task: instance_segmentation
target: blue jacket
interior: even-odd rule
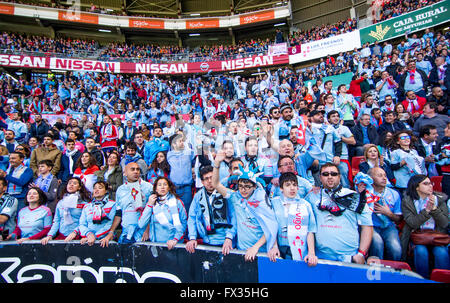
[[[205,224],[205,219],[200,202],[202,198],[204,189],[202,189],[196,193],[193,199],[189,209],[189,214],[187,222],[188,232],[188,236],[189,240],[194,240],[198,238],[202,238],[204,243],[214,245],[222,245],[226,238],[233,240],[236,234],[236,219],[234,211],[229,202],[225,198],[227,209],[227,221],[232,226],[228,227],[219,227],[214,229],[214,233],[208,233]]]
[[[174,210],[170,207],[168,202],[162,204],[158,203],[152,206],[147,203],[141,216],[138,221],[138,226],[145,229],[148,224],[150,224],[149,235],[151,242],[160,242],[165,243],[169,240],[174,240],[178,242],[183,242],[187,224],[187,216],[186,211],[182,202],[180,199],[175,198],[176,200],[175,212],[178,217],[179,222],[176,221],[173,214]],[[170,193],[167,198],[168,199],[174,198]]]
[[[116,192],[116,196],[117,210],[121,212],[122,222],[122,228],[121,239],[129,238],[127,240],[140,241],[145,230],[145,228],[138,228],[138,221],[142,213],[142,209],[145,205],[153,191],[153,186],[148,182],[140,180],[140,185],[142,193],[137,193],[142,195],[142,206],[138,206],[132,196],[132,191],[128,182],[126,182],[119,187]],[[143,207],[140,210],[139,207]]]
[[[28,185],[33,179],[33,173],[32,169],[28,167],[24,167],[24,169],[22,173],[18,176],[13,172],[8,173],[6,176],[6,180],[8,181],[8,185],[7,192],[19,200],[25,198],[25,196],[28,190]]]
[[[79,229],[81,237],[86,237],[89,233],[93,233],[97,239],[101,239],[105,237],[109,231],[111,227],[116,211],[117,204],[113,200],[109,200],[107,195],[103,201],[104,202],[103,211],[105,216],[102,218],[101,222],[97,224],[93,222],[94,210],[94,200],[90,203],[85,205],[82,211],[79,224]]]

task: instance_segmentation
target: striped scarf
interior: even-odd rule
[[[48,192],[50,186],[53,179],[53,174],[49,173],[46,177],[44,177],[41,175],[36,179],[35,184],[44,192]]]
[[[170,194],[163,197],[160,197],[160,201],[156,204],[153,210],[154,214],[156,220],[159,224],[167,226],[171,224],[176,227],[181,225],[177,203],[176,197]],[[163,210],[164,208],[168,208],[169,214],[170,212],[171,218],[167,217]],[[169,222],[172,221],[172,223]]]

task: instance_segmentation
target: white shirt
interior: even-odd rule
[[[427,143],[422,137],[421,140],[422,143],[425,148],[426,154],[427,156],[433,154],[433,146],[435,146],[436,142],[433,142]]]

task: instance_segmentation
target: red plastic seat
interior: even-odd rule
[[[386,267],[388,267],[396,269],[403,269],[411,271],[411,269],[408,263],[399,261],[384,260],[380,259],[376,259],[369,263],[379,263],[385,266]]]
[[[365,162],[365,160],[364,156],[354,156],[352,159],[351,168],[352,166],[352,172],[353,178],[359,171],[359,164],[363,162]]]
[[[440,269],[433,269],[430,276],[430,280],[431,280],[444,283],[450,283],[450,270]]]
[[[380,260],[380,263],[387,267],[389,267],[397,269],[404,269],[412,271],[411,270],[410,266],[408,263],[399,261],[384,260]]]
[[[442,192],[442,182],[443,176],[434,176],[430,178],[431,183],[432,181],[433,186],[433,190],[435,191]]]

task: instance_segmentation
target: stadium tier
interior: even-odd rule
[[[0,227],[2,238],[0,261],[6,264],[0,276],[0,282],[105,282],[322,283],[423,283],[449,281],[450,110],[449,1],[376,1],[365,4],[337,0],[329,1],[330,12],[321,12],[323,3],[295,1],[213,1],[82,1],[69,5],[56,0],[0,2],[2,32],[0,39]],[[306,11],[312,15],[304,21],[295,16]],[[334,22],[318,24],[325,16]],[[47,272],[32,276],[29,270]]]

